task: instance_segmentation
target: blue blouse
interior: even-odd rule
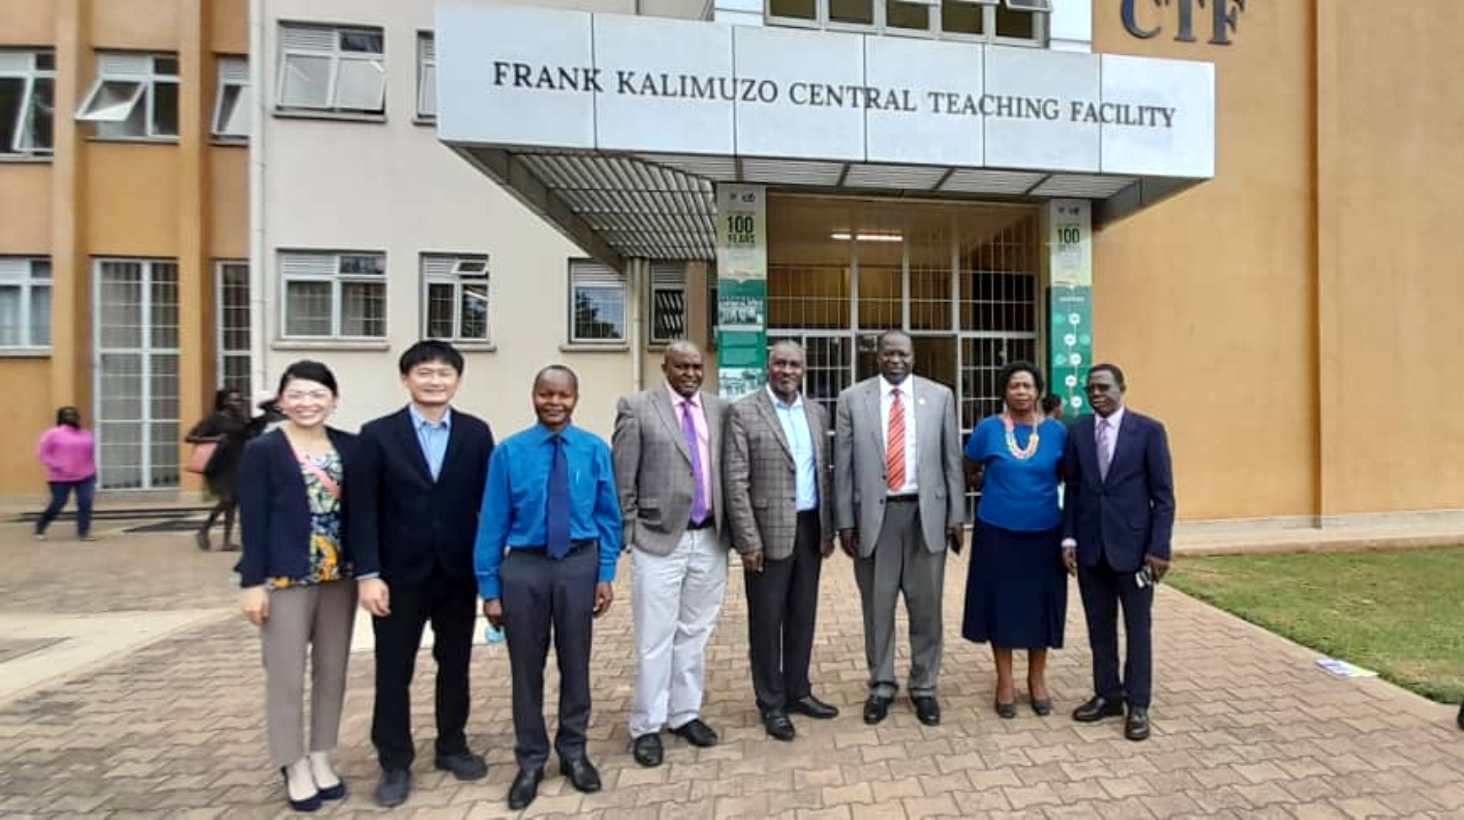
[[[978,513],[980,521],[1005,529],[1023,532],[1035,532],[1057,528],[1061,519],[1058,497],[1058,483],[1067,430],[1060,422],[1048,418],[1039,424],[1040,440],[1037,451],[1030,459],[1018,460],[1007,448],[1003,421],[998,415],[981,420],[970,436],[965,449],[965,458],[986,467]],[[1019,424],[1014,431],[1018,448],[1026,448],[1032,433],[1032,426]]]

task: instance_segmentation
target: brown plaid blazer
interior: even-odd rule
[[[729,409],[722,461],[724,493],[734,548],[743,553],[763,551],[767,560],[783,560],[793,554],[797,526],[795,465],[792,451],[775,411],[766,387],[736,401]],[[816,402],[804,398],[803,405],[814,447],[822,538],[832,539],[832,500],[830,496],[830,470],[828,460],[828,423],[826,411]]]

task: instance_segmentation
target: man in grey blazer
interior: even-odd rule
[[[721,477],[723,401],[701,391],[704,358],[696,346],[682,340],[669,346],[662,364],[666,383],[619,400],[613,439],[613,459],[625,527],[625,541],[632,553],[632,607],[637,655],[636,685],[629,723],[634,758],[643,766],[660,766],[664,752],[659,734],[663,727],[700,748],[717,744],[717,733],[700,719],[705,671],[704,651],[720,612],[727,579],[728,555]]]
[[[835,518],[843,550],[853,558],[864,614],[866,658],[870,676],[863,721],[872,725],[883,721],[898,689],[894,671],[896,601],[903,594],[909,621],[911,664],[908,690],[919,721],[930,726],[941,722],[937,687],[942,655],[942,594],[947,545],[959,552],[966,517],[960,441],[954,394],[946,386],[912,375],[914,352],[910,336],[894,329],[879,336],[877,353],[880,375],[843,390],[837,401],[835,445]]]
[[[737,401],[729,410],[724,446],[723,483],[733,546],[741,554],[749,614],[750,663],[756,700],[767,734],[779,740],[792,741],[797,733],[787,714],[791,711],[820,719],[836,718],[839,710],[813,696],[809,676],[822,561],[834,551],[827,453],[828,420],[825,409],[801,396],[805,359],[803,348],[792,340],[775,343],[769,353],[768,386]]]

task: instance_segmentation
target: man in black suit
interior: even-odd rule
[[[477,593],[473,549],[488,461],[495,442],[485,422],[450,407],[465,367],[462,355],[445,341],[417,342],[399,358],[400,378],[412,397],[408,407],[365,424],[360,433],[367,486],[352,489],[361,521],[352,520],[353,547],[361,607],[372,614],[376,656],[375,699],[371,736],[384,773],[375,795],[380,806],[401,805],[410,794],[414,751],[410,723],[410,685],[425,623],[430,621],[434,635],[433,655],[438,665],[436,685],[436,768],[452,772],[458,780],[477,780],[487,775],[486,761],[468,749],[465,730],[469,709],[469,665],[476,614]]]
[[[1126,737],[1137,742],[1148,738],[1152,669],[1151,614],[1154,586],[1168,572],[1175,512],[1171,460],[1164,427],[1158,421],[1125,409],[1123,399],[1126,388],[1123,372],[1112,364],[1098,364],[1090,370],[1085,390],[1095,414],[1076,419],[1067,438],[1065,457],[1066,483],[1063,522],[1063,559],[1070,573],[1076,573],[1086,614],[1092,657],[1095,696],[1072,713],[1078,722],[1091,722],[1123,714],[1127,704]],[[1117,611],[1122,604],[1128,648],[1123,677],[1119,677]]]

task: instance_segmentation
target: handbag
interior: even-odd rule
[[[185,468],[188,473],[204,474],[217,449],[218,442],[205,442],[194,445]]]

